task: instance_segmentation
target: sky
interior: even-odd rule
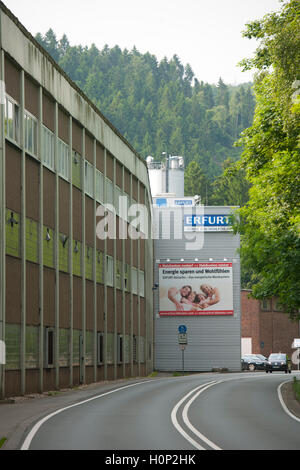
[[[71,45],[90,46],[93,42],[100,50],[106,44],[111,48],[117,45],[121,48],[131,50],[135,45],[140,53],[150,52],[156,56],[159,61],[165,57],[169,60],[176,54],[183,65],[189,63],[197,79],[209,83],[217,83],[220,77],[228,84],[244,83],[252,80],[253,72],[243,72],[237,64],[241,60],[252,56],[258,44],[254,39],[250,40],[241,36],[247,22],[261,18],[266,14],[280,10],[282,6],[281,0],[50,0],[3,0],[5,4],[33,36],[38,32],[45,34],[51,27],[59,40],[66,33]]]

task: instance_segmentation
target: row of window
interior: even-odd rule
[[[94,331],[86,331],[85,336],[86,349],[83,355],[81,350],[82,338],[82,331],[76,329],[72,331],[68,329],[59,329],[59,352],[58,363],[60,367],[66,367],[70,365],[70,338],[72,333],[73,339],[73,365],[79,365],[81,357],[84,356],[84,362],[87,367],[94,364]],[[107,333],[106,340],[106,360],[107,364],[113,364],[115,361],[115,353],[117,363],[131,363],[131,357],[133,362],[145,362],[145,337],[141,337],[117,334],[117,350],[115,351],[114,343],[115,337],[114,333]],[[6,369],[20,369],[21,346],[21,327],[17,324],[6,324],[5,332],[6,352]],[[40,329],[36,326],[26,326],[25,337],[25,366],[27,369],[39,367],[39,341]],[[55,329],[46,327],[44,330],[44,343],[43,364],[45,368],[50,368],[54,366],[55,362]],[[105,358],[105,336],[103,332],[97,332],[97,365],[103,365]]]
[[[104,176],[97,168],[95,177],[96,183],[94,185],[94,166],[85,160],[83,166],[83,159],[79,153],[73,150],[72,153],[72,183],[81,190],[83,185],[82,176],[84,173],[84,183],[85,193],[99,202],[110,204],[115,207],[117,215],[128,221],[127,212],[124,208],[129,206],[129,195],[124,192],[117,186],[114,187],[113,182],[108,178],[104,178]],[[59,138],[57,140],[57,168],[55,168],[55,136],[53,132],[43,125],[42,130],[41,143],[42,149],[41,156],[43,164],[52,171],[57,170],[59,175],[66,180],[70,181],[70,164],[69,166],[70,152],[69,145]],[[6,94],[5,111],[5,136],[18,144],[20,143],[20,112],[18,104],[10,97]],[[25,150],[32,155],[36,157],[37,153],[38,120],[27,111],[24,112],[24,140]],[[119,196],[125,197],[127,201],[122,208],[119,204]],[[104,200],[104,195],[106,191],[106,200]],[[133,204],[137,203],[133,200]]]
[[[144,296],[145,292],[145,276],[144,271],[128,266],[128,264],[116,259],[116,287],[122,290],[123,288],[127,291]],[[8,209],[6,211],[6,254],[17,257],[20,257],[20,218],[19,214]],[[38,222],[26,217],[26,260],[37,263],[39,262],[38,244],[39,240],[38,227]],[[99,284],[104,282],[104,268],[105,268],[107,285],[114,286],[114,258],[107,254],[105,267],[103,263],[104,257],[104,253],[96,249],[96,280]],[[54,245],[55,235],[54,230],[44,226],[43,231],[43,264],[48,267],[55,268],[55,254]],[[61,232],[59,235],[59,251],[58,255],[59,269],[64,272],[69,272],[69,237]],[[82,276],[81,254],[83,247],[81,242],[73,240],[72,250],[73,262],[73,275]],[[94,247],[86,245],[85,250],[85,274],[87,279],[93,280]]]
[[[261,309],[263,311],[270,311],[272,310],[271,305],[271,300],[267,299],[263,299],[260,303]],[[278,300],[274,299],[273,300],[273,310],[279,312],[284,312],[284,308],[283,307],[279,302]]]

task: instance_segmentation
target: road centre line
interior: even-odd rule
[[[192,397],[185,406],[182,413],[183,419],[188,428],[199,438],[214,450],[222,450],[221,448],[208,439],[193,426],[189,420],[188,415],[188,411],[190,406],[195,399],[202,393],[209,388],[219,383],[224,382],[222,381],[217,381],[219,382],[212,383],[201,389],[193,396]]]
[[[186,399],[191,395],[196,392],[196,395],[190,400],[188,405],[185,406],[183,419],[192,432],[202,439],[204,443],[209,440],[198,431],[197,431],[189,421],[187,415],[188,409],[190,405],[196,398],[200,394],[213,385],[223,382],[242,379],[259,378],[265,377],[265,375],[260,375],[255,377],[251,375],[252,376],[230,378],[219,381],[212,381],[201,385],[192,390],[181,399],[173,409],[171,414],[173,425],[190,443],[200,450],[207,450],[198,443],[188,435],[178,423],[176,415],[179,408]],[[147,380],[144,381],[124,386],[101,394],[59,409],[39,420],[32,428],[25,438],[20,450],[28,450],[35,435],[43,424],[53,417],[67,410],[119,391],[136,386],[151,382],[154,380]],[[283,407],[284,407],[282,398],[279,391],[278,392],[279,400]],[[287,411],[289,415],[298,421],[300,420]],[[208,444],[212,447],[213,443]],[[165,379],[156,379],[160,381]],[[278,388],[279,390],[283,382]]]
[[[171,413],[171,419],[174,426],[183,437],[188,441],[198,450],[206,450],[205,448],[201,446],[201,445],[188,435],[180,425],[178,422],[177,417],[177,412],[180,407],[188,397],[199,390],[203,389],[203,391],[207,388],[221,382],[213,381],[201,385],[191,391],[182,398],[174,407]]]
[[[180,407],[188,397],[195,393],[185,406],[182,413],[183,420],[188,428],[200,439],[213,449],[216,450],[223,450],[208,439],[193,426],[189,420],[188,415],[188,411],[190,406],[195,399],[202,393],[209,388],[217,384],[242,379],[242,380],[253,379],[265,378],[264,374],[257,376],[252,375],[250,376],[243,376],[227,378],[219,381],[208,382],[194,389],[183,397],[175,406],[172,411],[171,416],[173,424],[175,427],[182,435],[186,439],[199,450],[207,450],[188,435],[184,430],[179,424],[176,416],[177,412]],[[296,417],[291,413],[289,411],[283,401],[281,394],[281,386],[288,381],[287,381],[280,384],[278,388],[278,394],[279,400],[284,409],[290,417],[295,419],[300,422],[300,419]]]

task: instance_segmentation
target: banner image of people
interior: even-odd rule
[[[232,273],[232,263],[191,263],[159,264],[159,316],[176,315],[233,315],[233,296]]]

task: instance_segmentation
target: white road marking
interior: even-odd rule
[[[289,410],[285,404],[284,400],[283,399],[281,390],[282,386],[286,383],[291,382],[291,380],[289,380],[282,383],[278,386],[277,391],[280,403],[281,403],[283,409],[290,417],[299,422],[300,422],[300,419],[292,413]]]
[[[182,416],[185,423],[189,430],[193,432],[196,436],[204,442],[210,447],[215,450],[223,450],[214,443],[208,439],[193,426],[190,421],[188,417],[188,411],[190,406],[195,399],[202,393],[209,388],[215,385],[229,381],[251,379],[257,379],[267,377],[263,374],[258,375],[252,375],[227,378],[223,380],[210,382],[203,384],[190,392],[183,397],[175,406],[172,411],[171,416],[173,424],[175,427],[182,435],[186,439],[199,450],[207,450],[203,447],[184,431],[184,430],[179,424],[177,418],[177,412],[180,407],[188,397],[195,393],[185,406],[182,412]],[[280,390],[283,383],[278,387],[278,393],[279,399],[285,411],[293,418],[300,422],[300,419],[296,417],[291,413],[289,411],[283,401]]]
[[[26,437],[22,445],[20,450],[28,450],[30,446],[33,439],[37,432],[43,424],[54,416],[59,414],[64,411],[81,405],[100,398],[108,395],[122,390],[149,382],[153,382],[151,379],[146,381],[140,382],[122,387],[90,398],[68,406],[60,409],[46,416],[37,422],[33,427]]]
[[[195,399],[202,393],[209,388],[219,383],[224,382],[222,381],[217,381],[219,382],[212,383],[201,389],[191,398],[185,406],[182,413],[184,422],[193,433],[204,442],[213,449],[216,450],[222,450],[221,448],[208,439],[193,426],[189,420],[188,415],[188,411],[190,406]]]
[[[214,381],[213,382],[209,382],[201,385],[191,391],[187,394],[176,404],[171,413],[171,416],[172,422],[174,426],[184,438],[190,442],[196,449],[201,450],[206,450],[205,448],[201,446],[201,445],[188,435],[180,425],[178,422],[177,417],[177,412],[180,407],[189,396],[201,389],[205,387],[206,388],[220,382]]]

